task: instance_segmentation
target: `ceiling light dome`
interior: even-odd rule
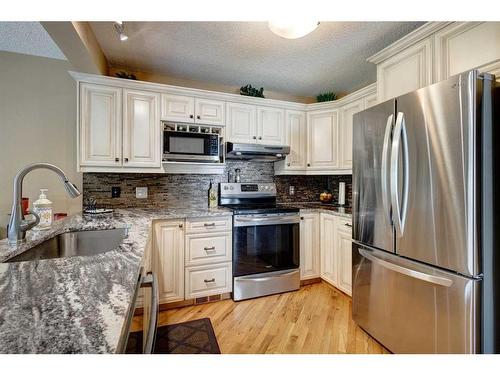
[[[269,21],[268,25],[271,31],[277,35],[284,38],[291,39],[295,39],[303,37],[313,31],[318,27],[319,23],[318,21],[296,20],[280,20],[276,21]]]

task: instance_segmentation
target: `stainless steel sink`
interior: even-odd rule
[[[79,256],[90,256],[106,252],[117,248],[127,236],[128,231],[125,227],[118,229],[68,232],[60,234],[14,257],[7,260],[6,262],[16,262],[68,257]]]

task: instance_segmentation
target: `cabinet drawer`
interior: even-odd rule
[[[185,277],[185,289],[186,293],[185,298],[188,299],[231,292],[232,288],[232,284],[231,280],[232,274],[232,266],[230,262],[207,266],[203,266],[187,267]]]
[[[224,234],[208,236],[202,234],[192,234],[186,236],[186,251],[185,262],[186,266],[197,265],[212,263],[232,261],[232,239],[231,234]]]
[[[231,231],[232,227],[232,217],[205,217],[203,218],[198,218],[188,219],[186,223],[186,233],[203,233],[212,232],[227,231]]]

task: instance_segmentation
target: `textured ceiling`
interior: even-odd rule
[[[66,58],[59,48],[39,22],[0,22],[0,51],[6,51],[57,59],[66,60]]]
[[[314,96],[322,92],[332,90],[339,93],[348,93],[376,81],[376,69],[374,65],[366,62],[366,58],[385,47],[422,24],[417,22],[322,22],[317,29],[305,37],[294,40],[283,39],[275,35],[269,30],[266,22],[125,22],[125,31],[129,38],[127,42],[120,42],[111,22],[91,22],[91,26],[110,64],[147,72],[163,74],[175,77],[235,86],[240,86],[248,83],[258,87],[300,96]]]

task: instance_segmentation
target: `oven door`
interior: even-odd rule
[[[284,270],[295,269],[299,267],[299,227],[300,217],[298,213],[277,214],[235,215],[233,229],[233,277]]]
[[[220,162],[219,149],[219,135],[215,134],[209,134],[169,131],[164,131],[163,148],[163,160],[184,161]]]

